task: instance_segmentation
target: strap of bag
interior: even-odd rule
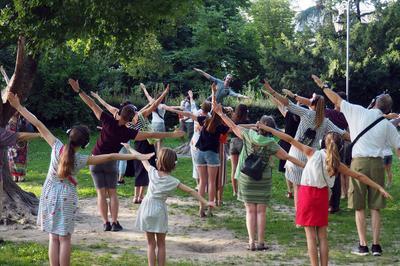
[[[383,117],[380,117],[372,123],[367,127],[360,133],[359,134],[350,145],[353,147],[355,144],[360,138],[362,136],[368,131],[381,121],[385,119],[385,117],[381,116]]]

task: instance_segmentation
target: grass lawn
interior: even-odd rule
[[[347,201],[342,201],[341,206],[342,211],[329,217],[330,221],[329,228],[330,264],[347,265],[351,264],[366,265],[400,265],[400,229],[399,225],[400,213],[400,187],[398,161],[397,157],[393,164],[394,178],[393,186],[389,191],[394,198],[382,212],[382,220],[381,243],[385,254],[381,257],[360,257],[350,254],[351,249],[357,244],[358,239],[354,219],[354,212],[345,208]],[[292,200],[286,199],[286,185],[283,175],[274,170],[273,197],[272,206],[274,210],[268,209],[267,215],[266,238],[267,243],[273,243],[280,246],[282,252],[271,254],[265,252],[259,256],[257,263],[291,264],[295,261],[308,264],[308,261],[304,231],[293,226],[293,214],[287,211],[293,204]],[[6,242],[0,245],[0,265],[42,265],[47,263],[47,247],[39,244],[28,242]],[[209,219],[203,224],[204,228],[223,227],[233,231],[236,237],[246,242],[247,234],[243,212],[234,211],[243,209],[243,205],[233,198],[230,183],[225,187],[224,198],[225,206],[223,207],[224,215],[218,216]],[[31,143],[29,156],[30,160],[27,181],[19,185],[24,189],[33,192],[39,196],[48,169],[50,148],[42,139]],[[132,253],[125,253],[119,256],[111,254],[97,254],[94,247],[79,247],[75,246],[72,257],[72,265],[141,265],[146,264],[146,259],[143,255]],[[80,172],[78,177],[80,198],[95,197],[96,194],[88,168]],[[191,177],[191,158],[180,158],[174,175],[187,185],[194,186],[195,182]],[[121,197],[131,197],[133,189],[133,178],[126,178],[127,184],[118,188],[118,192]],[[194,262],[175,260],[177,261],[169,261],[169,265],[193,265]],[[167,140],[165,145],[174,147],[180,144],[180,140]],[[95,141],[95,136],[92,136],[91,146],[84,152],[90,152]],[[196,215],[197,211],[192,208],[187,208],[187,212]],[[372,242],[370,228],[368,234],[368,243]],[[221,264],[236,264],[234,259]],[[177,192],[180,197],[188,197],[188,195]],[[368,229],[371,226],[368,218]],[[172,210],[178,206],[170,206]],[[248,264],[254,264],[249,259]],[[65,140],[65,135],[60,139]],[[230,172],[230,161],[228,167]]]

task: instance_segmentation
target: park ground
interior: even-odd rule
[[[169,206],[169,232],[167,236],[167,247],[168,265],[309,265],[305,237],[303,229],[294,227],[293,201],[285,197],[286,187],[283,175],[274,170],[273,177],[273,199],[267,212],[266,243],[271,249],[264,252],[251,252],[246,250],[247,234],[245,223],[245,213],[243,205],[233,197],[230,183],[225,187],[224,206],[216,210],[214,217],[203,219],[197,217],[197,203],[189,195],[179,192],[167,201]],[[134,228],[134,224],[138,207],[132,203],[133,178],[126,178],[127,184],[118,188],[121,201],[120,220],[125,229],[121,232],[103,232],[101,221],[97,214],[95,192],[88,168],[79,173],[79,209],[73,241],[72,265],[146,265],[146,241],[143,233]],[[346,201],[342,201],[340,213],[329,216],[330,265],[400,265],[400,229],[399,225],[400,211],[400,188],[398,160],[394,160],[394,183],[389,192],[395,197],[382,212],[383,224],[381,242],[384,252],[383,257],[360,257],[350,254],[351,249],[356,246],[358,241],[354,219],[354,212],[346,208]],[[6,241],[0,244],[0,265],[48,265],[47,252],[47,235],[31,224],[13,224],[6,226],[0,225],[0,236]],[[43,140],[31,142],[29,155],[30,159],[27,181],[21,184],[24,189],[32,192],[39,196],[48,168],[50,149]],[[176,171],[172,173],[184,183],[194,187],[195,183],[191,176],[191,158],[179,158]],[[178,141],[167,141],[166,146],[175,147],[182,142]],[[371,244],[371,233],[369,228],[368,238]],[[92,136],[91,144],[93,145],[96,136]],[[85,152],[90,152],[91,147]]]

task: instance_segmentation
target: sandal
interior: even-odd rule
[[[249,243],[247,247],[247,250],[251,251],[255,251],[256,250],[256,246],[255,243]]]
[[[133,201],[134,204],[139,204],[139,199],[136,197],[134,197],[132,201]]]
[[[287,198],[292,199],[293,197],[293,193],[288,191],[286,196]]]
[[[256,250],[259,251],[264,251],[270,249],[263,243],[258,244],[256,246]]]

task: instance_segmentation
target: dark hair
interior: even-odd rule
[[[236,106],[235,111],[233,115],[233,119],[231,120],[237,124],[245,123],[249,120],[248,118],[248,114],[249,110],[247,106],[244,104],[240,104]]]
[[[346,100],[347,98],[347,94],[346,93],[342,91],[338,91],[337,93],[342,99]]]
[[[60,161],[58,167],[57,173],[60,178],[67,178],[72,172],[74,165],[75,152],[75,148],[78,147],[85,148],[89,142],[90,136],[90,132],[87,126],[75,126],[67,132],[68,134],[68,141],[64,148],[60,157]]]
[[[118,113],[123,120],[127,122],[131,122],[135,115],[137,111],[137,108],[132,104],[127,104],[121,108]]]
[[[276,128],[276,124],[274,118],[271,116],[264,115],[260,118],[259,122],[262,124],[272,128]],[[271,133],[263,130],[261,129],[259,129],[258,132],[260,135],[267,136],[271,136]]]
[[[202,109],[204,113],[209,113],[211,110],[211,106],[212,108],[211,102],[207,101],[204,101],[201,105],[201,109]]]
[[[312,100],[311,102],[311,106],[315,106],[315,113],[316,111],[315,117],[315,121],[314,121],[316,129],[320,127],[322,124],[324,120],[325,116],[325,102],[324,97],[320,95],[316,95]]]
[[[207,132],[214,133],[215,133],[216,130],[218,126],[222,124],[222,120],[219,115],[215,112],[213,112],[210,118],[207,118],[204,123],[204,128]]]
[[[156,165],[158,170],[161,171],[169,173],[175,168],[177,159],[177,155],[175,151],[169,148],[163,148],[158,152]]]

